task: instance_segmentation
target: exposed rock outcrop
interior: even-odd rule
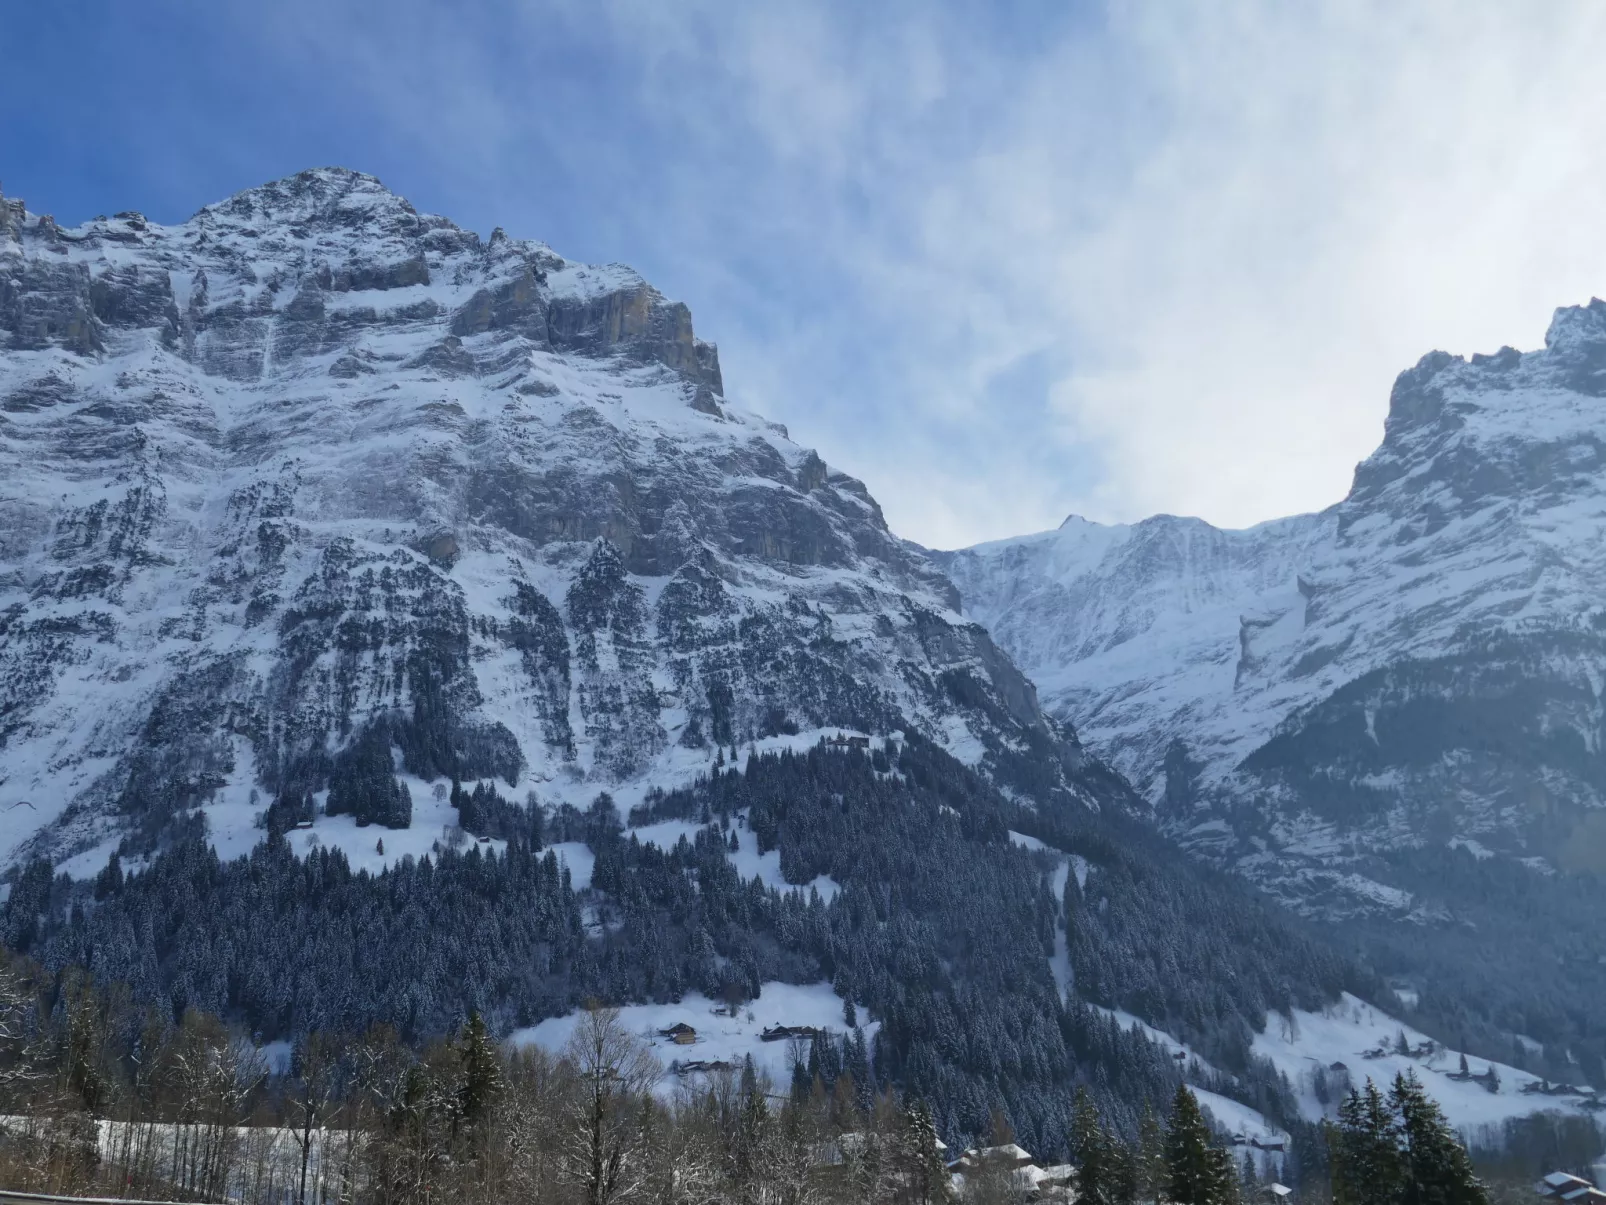
[[[415,209],[367,175],[329,168],[243,192],[169,228],[128,213],[64,231],[14,201],[0,201],[0,750],[0,808],[27,798],[31,825],[0,832],[0,849],[69,852],[124,836],[145,849],[203,816],[215,829],[288,794],[299,816],[309,795],[369,823],[410,823],[410,798],[381,779],[497,778],[555,802],[685,780],[736,744],[825,728],[919,729],[1048,804],[1120,791],[1083,786],[1074,738],[1040,711],[1033,689],[979,627],[955,614],[953,587],[919,552],[892,537],[867,490],[726,397],[716,349],[695,336],[690,313],[624,267],[576,265],[539,243],[476,235]]]

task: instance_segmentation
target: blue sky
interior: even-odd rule
[[[1170,510],[1236,526],[1335,501],[1379,437],[1392,376],[1434,346],[1460,352],[1539,344],[1552,307],[1605,292],[1606,7],[1591,2],[1289,3],[1243,0],[1057,3],[736,4],[718,0],[423,4],[416,0],[134,5],[63,2],[12,6],[0,35],[0,182],[63,223],[129,208],[172,222],[229,193],[312,165],[339,163],[375,173],[418,205],[486,233],[497,224],[579,259],[626,262],[693,309],[699,333],[720,343],[728,389],[870,484],[899,533],[943,547],[1053,526],[1069,511],[1114,521]]]

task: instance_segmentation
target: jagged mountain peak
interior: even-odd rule
[[[1585,306],[1558,309],[1544,348],[1524,353],[1510,348],[1465,358],[1433,351],[1395,381],[1382,445],[1357,467],[1351,492],[1340,506],[1340,534],[1347,536],[1355,524],[1396,523],[1403,538],[1435,533],[1454,517],[1464,519],[1502,503],[1527,511],[1545,510],[1593,492],[1592,478],[1606,462],[1601,437],[1601,398],[1606,397],[1606,304],[1596,300]]]
[[[1552,351],[1563,352],[1585,347],[1597,347],[1606,343],[1606,301],[1593,297],[1586,305],[1558,307],[1546,332],[1545,346]]]
[[[690,312],[623,267],[575,264],[540,243],[478,236],[415,210],[369,175],[321,168],[243,192],[171,227],[129,213],[63,231],[6,202],[0,271],[0,609],[0,853],[103,859],[121,842],[132,855],[204,823],[225,853],[244,850],[274,818],[317,811],[335,785],[339,816],[316,821],[319,839],[359,840],[351,818],[405,818],[405,792],[383,783],[386,748],[420,809],[443,777],[489,780],[553,806],[611,789],[623,804],[703,771],[734,744],[807,741],[827,730],[920,733],[1046,804],[1116,798],[1109,783],[1086,787],[1075,737],[1042,714],[1032,687],[977,625],[957,615],[954,588],[919,551],[892,536],[868,490],[726,395],[716,349],[694,335]],[[429,837],[387,839],[388,858],[429,852]]]
[[[203,206],[191,219],[235,222],[255,219],[295,223],[312,219],[330,220],[337,215],[348,215],[346,224],[398,215],[418,216],[412,204],[385,186],[377,177],[345,167],[333,166],[306,170],[241,191],[224,200]]]
[[[568,261],[541,240],[511,238],[498,226],[486,240],[475,232],[464,230],[449,218],[419,212],[408,199],[390,190],[376,176],[342,167],[311,169],[245,190],[201,209],[183,226],[195,240],[243,235],[255,241],[267,238],[269,247],[300,246],[316,256],[319,249],[340,248],[365,251],[371,257],[383,249],[374,240],[400,239],[422,256],[432,247],[476,253],[487,268],[526,269],[555,295],[578,299],[620,290],[643,289],[659,300],[663,298],[636,271],[625,264],[592,265]]]
[[[1525,353],[1507,345],[1492,353],[1479,353],[1466,357],[1439,350],[1425,354],[1415,366],[1401,373],[1393,386],[1385,431],[1385,449],[1390,439],[1435,421],[1457,422],[1475,408],[1521,408],[1526,420],[1541,416],[1548,400],[1534,392],[1537,388],[1592,397],[1606,396],[1606,302],[1594,298],[1587,305],[1558,307],[1547,330],[1543,348]],[[1542,425],[1526,428],[1532,436],[1543,438],[1547,429]]]
[[[1323,862],[1342,834],[1357,866],[1370,848],[1397,849],[1453,839],[1544,866],[1606,865],[1597,836],[1606,807],[1601,681],[1606,681],[1601,599],[1606,596],[1606,302],[1558,309],[1544,348],[1461,357],[1433,351],[1396,379],[1381,446],[1357,467],[1350,494],[1328,510],[1228,532],[1163,515],[1117,529],[1083,524],[943,556],[971,614],[981,619],[1042,687],[1049,710],[1080,727],[1093,748],[1112,757],[1180,833],[1214,856],[1236,862],[1304,907],[1409,913],[1420,905],[1411,891],[1373,890],[1376,866],[1345,887]]]

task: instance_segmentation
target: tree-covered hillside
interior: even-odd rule
[[[656,794],[632,820],[687,819],[695,836],[666,849],[639,841],[605,796],[588,809],[535,816],[484,787],[456,793],[466,822],[511,836],[503,854],[477,844],[369,875],[330,850],[299,860],[276,835],[246,858],[222,863],[201,837],[169,849],[135,874],[114,866],[91,886],[54,878],[43,861],[21,876],[0,918],[6,943],[53,967],[80,966],[174,1012],[196,1007],[238,1020],[268,1039],[316,1030],[355,1033],[384,1020],[417,1041],[451,1031],[476,1009],[503,1031],[571,1010],[585,1001],[671,1001],[689,992],[752,998],[766,982],[829,982],[880,1021],[872,1054],[876,1075],[930,1098],[945,1134],[980,1135],[998,1109],[1040,1150],[1062,1143],[1076,1086],[1088,1084],[1117,1123],[1134,1130],[1143,1100],[1167,1099],[1182,1072],[1168,1054],[1082,1004],[1122,1006],[1188,1038],[1221,1072],[1194,1074],[1280,1119],[1293,1120],[1285,1085],[1248,1058],[1248,1036],[1271,1009],[1316,1003],[1345,988],[1365,989],[1365,977],[1280,921],[1238,887],[1146,846],[1140,833],[1077,806],[1049,815],[1017,805],[933,745],[913,738],[867,751],[820,745],[804,752],[756,755],[674,794]],[[841,886],[833,898],[741,880],[729,853],[735,828],[745,826],[779,855],[786,879],[802,884],[825,874]],[[1067,899],[1051,891],[1058,854],[1021,848],[1009,834],[1031,828],[1053,847],[1089,860],[1085,890],[1067,875]],[[584,840],[596,858],[590,885],[578,891],[544,840]],[[1076,993],[1068,1004],[1049,971],[1058,926],[1067,922]]]

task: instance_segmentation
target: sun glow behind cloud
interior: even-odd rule
[[[332,159],[377,173],[424,208],[548,241],[570,256],[625,260],[693,308],[700,332],[720,342],[729,389],[868,482],[898,532],[941,547],[1052,526],[1068,511],[1119,521],[1167,510],[1234,526],[1335,502],[1379,437],[1392,376],[1435,346],[1461,352],[1538,344],[1552,309],[1605,291],[1606,9],[1588,0],[1528,6],[1483,1],[1288,5],[1269,0],[984,6],[685,3],[428,4],[286,1],[194,17],[160,4],[143,19],[184,33],[146,50],[105,47],[108,70],[77,73],[129,109],[127,144],[163,165],[145,184],[154,217],[179,217],[217,192]],[[248,139],[218,133],[246,93],[277,106]],[[100,209],[143,203],[102,180]]]

